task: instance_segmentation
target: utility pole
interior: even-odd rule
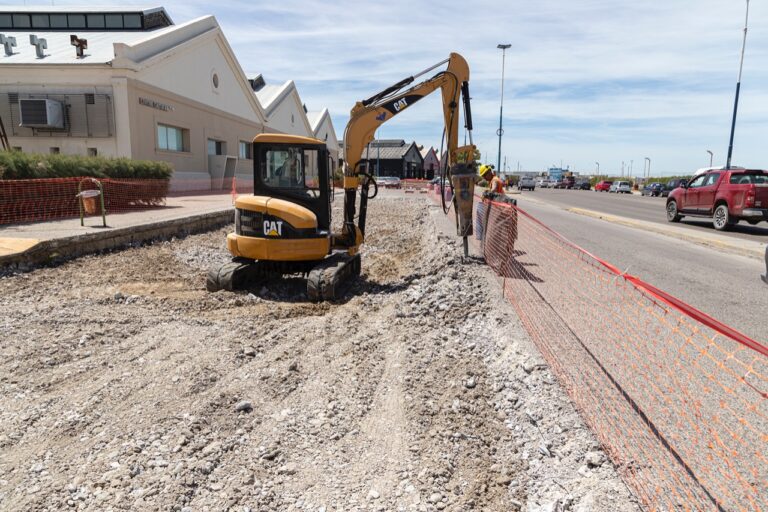
[[[512,44],[498,44],[497,48],[502,50],[502,69],[501,90],[500,111],[499,126],[497,133],[499,139],[498,144],[498,152],[497,169],[500,169],[501,165],[501,150],[503,130],[503,109],[504,87],[505,63],[505,55],[506,49],[510,48]]]
[[[727,158],[726,169],[730,169],[732,156],[734,136],[740,90],[745,49],[748,27],[749,0],[746,0],[746,11],[745,24],[743,32],[743,41],[741,53],[739,72],[736,89],[732,120]]]

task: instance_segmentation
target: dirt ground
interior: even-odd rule
[[[363,274],[340,303],[311,304],[304,300],[304,281],[295,278],[249,291],[206,293],[203,283],[208,266],[228,260],[223,246],[227,229],[91,257],[0,279],[0,510],[131,510],[346,511],[350,510],[633,511],[640,509],[530,342],[487,268],[477,260],[461,261],[458,240],[440,230],[447,224],[423,197],[389,197],[373,199],[369,212],[369,233],[363,256]]]

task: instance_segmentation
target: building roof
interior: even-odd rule
[[[377,146],[375,147],[402,147],[406,146],[405,140],[399,139],[377,139],[370,142],[371,147]]]
[[[392,159],[398,160],[403,158],[408,151],[415,145],[415,141],[408,144],[403,140],[374,140],[362,151],[361,158],[373,160],[378,158],[387,160]]]
[[[320,111],[308,111],[306,114],[311,127],[314,133],[317,134],[317,131],[320,127],[323,121],[326,116],[330,116],[329,112],[330,111],[326,108]]]
[[[436,159],[438,157],[437,156],[436,152],[433,147],[423,147],[420,151],[422,158],[426,159],[430,152],[434,154]]]
[[[283,98],[289,94],[292,87],[295,88],[294,82],[290,80],[280,85],[265,84],[257,91],[255,93],[259,101],[267,113],[270,113],[280,102]]]
[[[78,58],[75,47],[70,43],[70,32],[50,32],[34,30],[25,32],[12,32],[16,38],[17,46],[13,48],[14,54],[10,56],[6,55],[0,47],[0,65],[9,64],[37,64],[41,65],[58,64],[109,64],[115,57],[114,45],[120,43],[132,46],[149,38],[154,38],[177,30],[185,25],[176,25],[149,32],[140,31],[120,32],[92,32],[74,33],[87,40],[88,47],[84,51],[84,58]],[[29,35],[34,35],[41,39],[45,39],[48,47],[44,51],[45,58],[37,58],[36,47],[30,44]]]

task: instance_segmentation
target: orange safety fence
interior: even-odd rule
[[[514,204],[476,198],[475,227],[478,247],[490,267],[498,274],[506,297],[518,313],[522,323],[631,489],[650,511],[767,511],[768,503],[768,348],[674,297],[613,266],[567,240]],[[439,202],[439,192],[431,197]]]
[[[19,180],[0,180],[0,225],[47,221],[75,217],[79,216],[79,201],[77,196],[82,181],[82,190],[98,189],[94,182],[82,177],[60,178]],[[239,193],[253,192],[253,180],[226,178],[215,183],[209,179],[170,180],[154,179],[129,179],[99,178],[104,192],[104,204],[107,215],[165,207],[167,197],[191,196],[217,194],[232,194],[234,198]],[[97,214],[101,213],[99,207]]]

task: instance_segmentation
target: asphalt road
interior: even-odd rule
[[[526,201],[525,194],[519,197],[519,206],[573,242],[599,257],[669,293],[764,344],[768,344],[768,287],[759,277],[766,270],[763,261],[721,252],[681,240],[569,212],[562,207]],[[544,191],[540,194],[538,188],[534,193],[537,198],[567,196],[570,203],[586,209],[602,202],[616,209],[618,204],[632,205],[627,210],[641,215],[652,208],[645,205],[663,204],[659,199],[601,194],[568,190]],[[614,210],[605,213],[619,213]]]
[[[568,208],[575,207],[638,220],[667,224],[665,209],[666,198],[601,192],[589,191],[537,188],[534,192],[524,191],[523,196],[530,194],[542,200]],[[762,242],[768,242],[768,222],[763,222],[753,227],[744,222],[740,222],[730,231],[721,233],[730,237]],[[696,231],[707,233],[715,232],[710,219],[687,217],[675,225]]]

